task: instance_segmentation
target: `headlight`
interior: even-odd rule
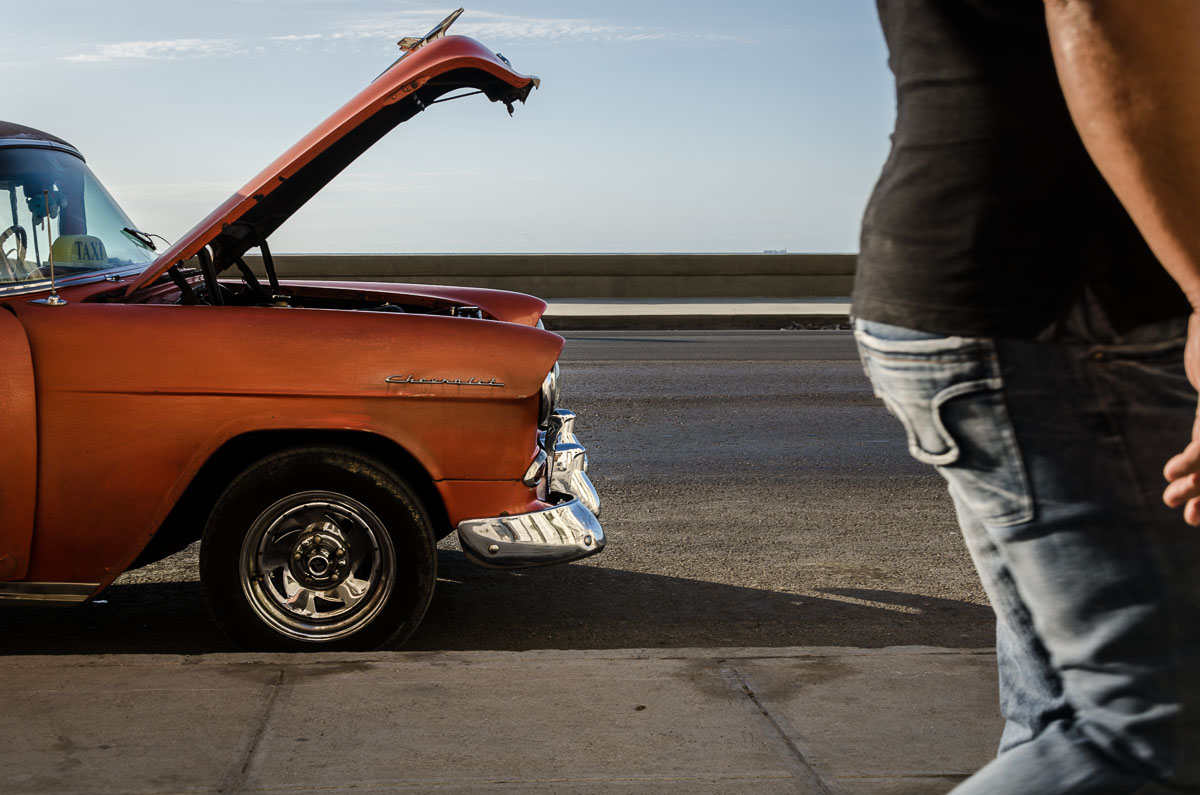
[[[541,387],[538,425],[543,431],[549,427],[549,421],[560,399],[559,365],[557,361],[544,380]]]

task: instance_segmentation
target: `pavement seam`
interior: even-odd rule
[[[235,762],[227,771],[218,788],[217,792],[233,794],[242,792],[253,764],[256,760],[261,743],[280,693],[291,686],[285,685],[286,671],[279,668],[274,679],[262,688],[259,708],[251,717],[246,726],[234,754]]]
[[[906,646],[872,647],[767,647],[716,647],[697,649],[617,649],[583,650],[535,649],[521,651],[454,650],[437,652],[413,651],[318,653],[306,655],[303,661],[295,662],[295,655],[262,655],[250,653],[216,653],[201,655],[34,655],[0,658],[0,671],[8,669],[86,668],[181,667],[221,667],[234,666],[250,670],[287,665],[292,668],[350,662],[401,666],[421,661],[436,660],[440,662],[477,664],[480,659],[506,664],[511,659],[553,661],[568,659],[596,662],[670,660],[705,660],[717,662],[768,660],[844,658],[900,656],[995,657],[995,648]]]
[[[789,780],[792,776],[741,775],[733,774],[711,774],[702,776],[642,775],[595,777],[475,778],[449,781],[445,780],[370,781],[342,783],[335,785],[319,785],[307,784],[275,786],[265,790],[256,787],[255,792],[268,792],[277,795],[288,792],[314,793],[319,792],[349,792],[360,790],[376,793],[416,790],[423,791],[443,790],[466,791],[491,791],[491,788],[552,785],[579,785],[620,786],[629,784],[710,783],[762,782]],[[173,793],[156,793],[151,795],[176,795]]]
[[[768,724],[771,743],[788,764],[798,782],[804,786],[801,792],[819,795],[842,795],[841,789],[825,781],[809,761],[801,747],[803,743],[784,718],[775,716],[765,702],[758,696],[745,673],[732,666],[722,666],[719,670],[722,677],[730,688],[744,697],[739,700]]]

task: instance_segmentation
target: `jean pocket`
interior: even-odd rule
[[[954,442],[958,454],[954,461],[938,465],[941,473],[955,488],[955,492],[977,517],[997,527],[1008,527],[1032,521],[1033,502],[1026,470],[1004,396],[1002,379],[995,378],[956,384],[941,391],[935,396],[932,406],[935,421]]]
[[[954,438],[945,427],[932,400],[913,400],[911,393],[903,396],[877,390],[877,394],[883,401],[889,412],[900,421],[906,434],[909,453],[916,460],[935,466],[946,466],[955,463],[959,458],[960,450]]]
[[[1003,385],[991,340],[944,338],[942,345],[931,339],[904,343],[894,340],[881,341],[860,333],[859,342],[864,363],[877,394],[905,429],[910,454],[917,460],[935,466],[950,483],[955,494],[980,519],[1001,528],[1031,521],[1033,514],[1031,490],[1003,392]]]

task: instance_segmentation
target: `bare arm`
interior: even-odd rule
[[[1092,158],[1130,214],[1157,257],[1180,286],[1193,307],[1185,363],[1192,386],[1200,387],[1200,0],[1045,0],[1046,15],[1057,70],[1073,119]],[[1163,498],[1172,507],[1184,506],[1184,519],[1193,525],[1200,525],[1200,410],[1188,448],[1167,462],[1164,473],[1169,482]]]

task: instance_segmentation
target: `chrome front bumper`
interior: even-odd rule
[[[600,511],[600,499],[588,476],[586,451],[574,433],[575,414],[560,408],[551,417],[549,430],[539,435],[539,444],[543,452],[525,480],[530,485],[537,483],[539,499],[552,504],[549,508],[532,513],[468,520],[458,523],[458,536],[462,549],[471,562],[489,568],[518,568],[569,562],[597,553],[605,547],[606,537],[597,517]]]
[[[567,494],[575,497],[597,517],[601,514],[601,504],[599,496],[587,474],[588,462],[585,449],[574,432],[575,414],[567,409],[557,409],[551,417],[549,430],[539,435],[539,441],[542,447],[554,459],[548,484],[549,493]]]

